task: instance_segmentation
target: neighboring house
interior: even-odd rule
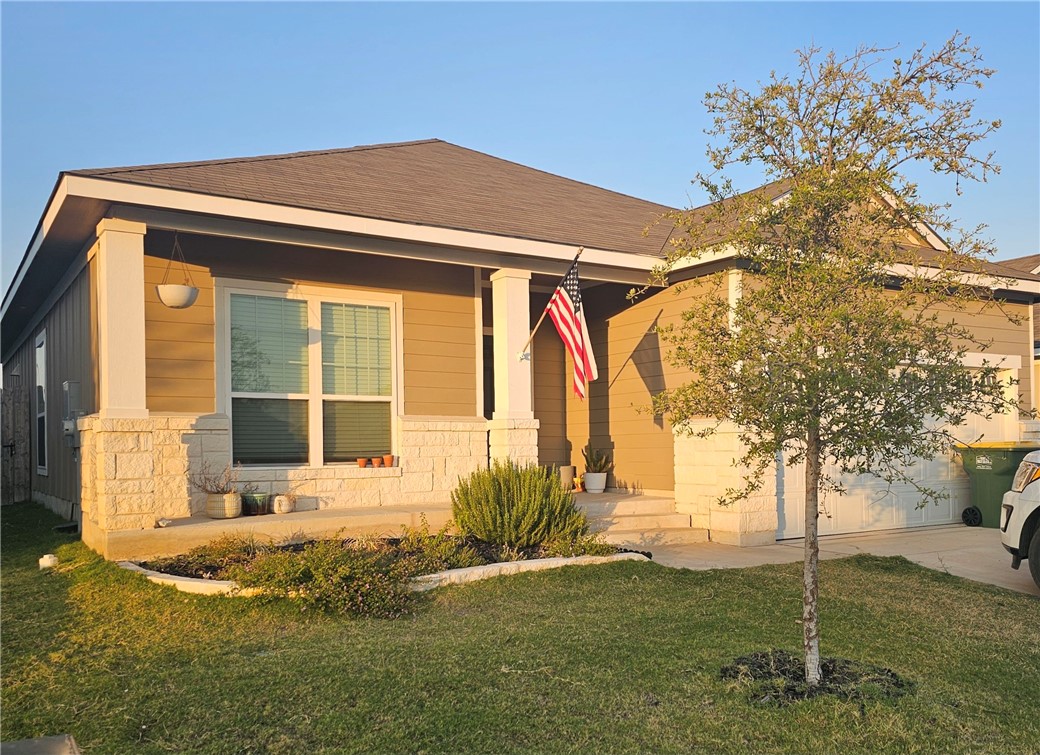
[[[666,420],[643,411],[654,394],[683,379],[666,361],[653,326],[676,320],[706,272],[734,267],[725,257],[685,269],[673,278],[693,283],[680,295],[659,290],[630,305],[625,293],[645,280],[668,246],[670,227],[653,222],[669,208],[545,173],[438,140],[274,156],[62,172],[2,307],[4,389],[21,402],[20,420],[5,436],[5,470],[21,465],[29,474],[11,478],[16,498],[32,497],[71,517],[80,505],[84,541],[109,555],[113,536],[201,512],[202,496],[188,486],[187,472],[241,462],[244,478],[268,491],[297,490],[304,510],[446,502],[458,478],[500,457],[548,465],[582,464],[580,450],[589,442],[614,456],[613,489],[668,496],[716,541],[755,545],[801,534],[798,482],[784,484],[726,509],[714,499],[734,479],[738,451],[732,427],[709,441],[675,435]],[[966,480],[953,459],[921,464],[921,480],[944,486],[955,495],[949,504],[918,511],[912,491],[886,490],[867,477],[852,481],[849,496],[820,527],[824,534],[956,521],[966,502]],[[585,402],[572,396],[566,352],[551,325],[539,330],[528,361],[518,358],[531,328],[580,245],[584,304],[600,374]],[[973,320],[993,338],[991,357],[1020,379],[1030,409],[1031,307],[1040,292],[1040,277],[1024,273],[997,294],[1027,321],[1016,327],[994,312]],[[179,264],[169,268],[176,237],[200,296],[190,309],[170,309],[158,301],[155,287],[166,276],[181,283]],[[1017,416],[975,421],[965,432],[1000,441],[1021,437]],[[400,459],[392,469],[359,469],[355,458],[387,453]],[[942,243],[926,230],[907,237],[925,249]]]
[[[1033,381],[1033,408],[1040,406],[1038,402],[1038,395],[1040,395],[1040,304],[1034,304],[1032,308],[1032,323],[1033,365],[1032,373]],[[1018,274],[1040,275],[1040,254],[1035,254],[998,262],[1000,265],[1014,271]]]

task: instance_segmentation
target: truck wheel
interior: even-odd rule
[[[1033,533],[1028,550],[1028,562],[1031,576],[1038,587],[1040,587],[1040,526],[1037,526]]]

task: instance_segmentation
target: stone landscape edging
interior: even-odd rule
[[[638,553],[620,553],[608,556],[591,556],[563,557],[505,562],[449,570],[410,578],[411,590],[415,592],[425,592],[445,585],[469,583],[499,576],[580,565],[590,565],[627,560],[649,560],[645,555]],[[248,597],[257,595],[260,591],[255,588],[240,588],[236,582],[228,580],[212,580],[177,576],[149,570],[128,561],[122,561],[117,564],[127,570],[144,575],[150,582],[174,587],[186,593]]]

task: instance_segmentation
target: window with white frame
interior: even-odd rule
[[[46,333],[44,329],[37,337],[35,341],[35,400],[36,422],[36,466],[37,474],[47,475],[47,370],[46,347]]]
[[[340,300],[320,295],[277,295],[236,291],[229,293],[228,312],[230,323],[230,376],[233,462],[248,465],[291,465],[345,462],[390,453],[394,392],[392,323],[394,310],[390,304]]]

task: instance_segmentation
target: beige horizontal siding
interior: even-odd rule
[[[567,370],[564,346],[552,322],[547,318],[537,332],[532,347],[533,391],[533,412],[539,423],[538,441],[539,465],[571,465],[569,442],[567,436],[567,393],[571,391],[571,375]],[[548,295],[536,295],[532,297],[531,320],[535,323],[548,302]]]
[[[615,463],[611,484],[625,489],[666,491],[674,488],[674,455],[671,427],[663,418],[653,416],[649,409],[653,395],[667,388],[674,388],[682,382],[683,375],[666,363],[666,348],[651,330],[655,322],[661,325],[678,322],[692,298],[703,293],[704,282],[695,282],[677,297],[672,290],[656,292],[631,305],[626,302],[627,287],[604,285],[590,290],[585,299],[590,319],[590,334],[599,369],[599,379],[591,385],[589,399],[583,402],[567,390],[567,435],[571,448],[571,461],[580,471],[585,469],[581,451],[589,442],[595,448],[609,451]],[[565,370],[569,380],[571,365],[568,356]]]
[[[148,402],[153,411],[214,411],[214,369],[198,370],[201,363],[214,363],[213,276],[339,287],[347,294],[352,290],[401,295],[403,332],[403,401],[405,414],[455,416],[476,415],[476,336],[474,318],[473,272],[469,268],[314,249],[181,234],[181,244],[200,295],[196,305],[185,310],[172,310],[159,303],[154,288],[165,272],[173,235],[161,232],[149,232],[146,243],[146,315]],[[169,274],[171,282],[181,282],[182,273],[176,264]]]
[[[160,236],[170,239],[160,247],[166,255],[172,247],[172,238],[167,234],[151,232],[146,236],[145,276],[146,402],[151,412],[181,412],[212,413],[215,409],[214,347],[215,325],[213,279],[207,267],[196,263],[189,266],[192,283],[200,289],[198,298],[194,306],[184,309],[172,309],[159,302],[156,287],[166,274],[169,260],[154,256]],[[167,283],[185,283],[183,269],[176,263],[170,269]]]

